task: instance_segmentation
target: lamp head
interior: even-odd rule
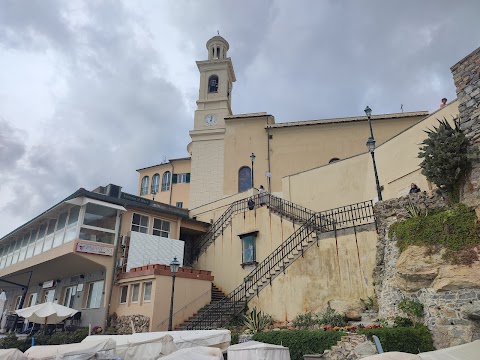
[[[375,148],[375,143],[376,143],[374,139],[371,137],[370,136],[366,144],[368,149],[370,153],[374,152]]]
[[[251,161],[254,162],[256,158],[255,154],[252,152],[252,154],[250,156]]]
[[[367,117],[370,117],[372,112],[372,109],[369,108],[369,106],[366,106],[365,110],[364,110],[366,114]]]
[[[174,258],[170,264],[170,269],[172,274],[173,274],[177,273],[179,268],[180,264],[175,256]]]

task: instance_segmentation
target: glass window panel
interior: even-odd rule
[[[99,308],[101,303],[102,293],[103,292],[104,280],[92,283],[89,284],[88,291],[87,304],[86,308]]]
[[[241,238],[242,242],[242,261],[244,264],[247,263],[251,263],[255,261],[256,261],[256,235],[248,235]]]
[[[49,221],[46,234],[48,235],[53,234],[53,233],[55,230],[56,223],[56,219],[53,219]]]
[[[134,213],[132,219],[132,225],[131,230],[134,231],[144,233],[148,233],[149,217]]]
[[[70,225],[75,224],[78,220],[79,212],[80,208],[77,206],[70,209],[70,211],[68,219],[68,225]]]
[[[138,302],[139,294],[139,290],[140,284],[134,284],[130,287],[132,287],[132,291],[131,302],[134,303]]]
[[[117,210],[103,206],[91,203],[86,204],[86,209],[84,219],[84,225],[86,225],[113,230],[115,229]]]
[[[65,289],[64,293],[63,306],[73,308],[76,291],[76,286],[71,286],[66,288]]]
[[[243,192],[252,188],[251,169],[248,167],[243,167],[239,169],[238,178],[238,192]]]
[[[68,213],[66,212],[61,214],[60,215],[58,219],[57,227],[57,231],[58,231],[64,228],[66,223]]]
[[[148,302],[151,300],[152,282],[148,282],[144,283],[144,293],[143,300],[144,302]]]
[[[165,220],[159,219],[154,219],[153,231],[153,235],[164,237],[168,237],[170,236],[169,232],[170,228],[170,222]]]
[[[123,304],[127,302],[128,286],[121,286],[120,291],[120,303]]]
[[[80,230],[79,239],[97,242],[111,244],[113,244],[115,235],[116,234],[104,232],[102,231],[84,228],[82,227]]]

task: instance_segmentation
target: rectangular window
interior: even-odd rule
[[[75,239],[77,235],[77,225],[79,214],[80,207],[76,206],[71,209],[69,215],[65,234],[64,243],[66,243]]]
[[[27,303],[27,307],[30,307],[36,305],[37,297],[37,293],[33,293],[29,295]]]
[[[144,285],[143,302],[149,302],[151,301],[152,283],[153,282],[145,282]]]
[[[20,308],[20,304],[22,296],[17,296],[16,301],[15,299],[15,303],[14,307],[15,306],[14,310],[18,310]]]
[[[251,234],[240,235],[240,236],[242,243],[242,264],[251,264],[256,262],[256,233],[249,233]]]
[[[162,219],[154,218],[153,231],[153,235],[169,238],[170,232],[170,222]]]
[[[134,303],[138,303],[139,295],[139,290],[140,284],[133,284],[132,286],[131,284],[132,291],[131,302]]]
[[[127,303],[128,286],[121,286],[120,289],[120,303],[123,304]]]
[[[111,230],[115,230],[117,210],[107,207],[99,205],[92,203],[88,203],[86,206],[84,218],[84,225]]]
[[[174,174],[173,179],[173,183],[190,183],[190,173],[184,173],[180,174]]]
[[[65,288],[64,294],[64,298],[62,304],[64,306],[71,308],[73,308],[76,291],[77,286],[72,286]]]
[[[104,281],[103,280],[101,281],[94,282],[88,284],[88,292],[87,299],[86,308],[100,308],[102,296],[103,289],[104,285]]]
[[[144,233],[148,233],[149,219],[149,217],[147,216],[142,215],[134,213],[132,219],[132,223],[131,230],[134,231]]]
[[[54,300],[55,293],[55,289],[50,289],[52,290],[46,290],[44,291],[43,302],[53,302]]]
[[[181,208],[183,208],[183,202],[176,202],[176,207]]]
[[[56,247],[62,244],[63,243],[64,233],[64,229],[65,227],[68,214],[67,212],[60,214],[59,219],[58,217],[57,227],[55,232],[53,246],[51,247]]]

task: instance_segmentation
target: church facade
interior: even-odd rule
[[[189,184],[181,189],[173,190],[174,183],[170,177],[172,161],[139,170],[139,195],[152,199],[156,193],[157,200],[176,206],[179,201],[172,201],[171,192],[174,198],[180,199],[184,208],[194,209],[232,195],[243,192],[253,187],[258,189],[261,185],[272,194],[282,195],[282,178],[342,160],[367,151],[365,144],[369,136],[369,128],[366,115],[343,118],[282,122],[276,122],[274,116],[266,112],[259,112],[244,114],[233,114],[232,109],[232,88],[236,79],[232,59],[228,57],[229,43],[220,36],[215,36],[207,42],[207,60],[197,61],[197,66],[200,74],[199,93],[194,119],[193,128],[189,133],[192,141],[187,148],[191,160],[183,159],[184,172],[189,173]],[[372,124],[378,146],[418,122],[429,113],[425,111],[376,115],[372,115]],[[161,190],[153,193],[147,189],[158,188],[158,179],[161,179]]]

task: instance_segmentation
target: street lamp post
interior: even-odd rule
[[[368,118],[369,127],[370,131],[370,136],[366,144],[369,151],[371,155],[373,164],[375,180],[376,181],[376,185],[378,200],[382,202],[382,197],[378,174],[376,166],[375,157],[374,150],[375,152],[375,143],[376,143],[374,138],[373,131],[371,123],[371,116],[372,110],[367,106],[364,110]]]
[[[254,162],[256,158],[255,154],[252,151],[252,154],[250,156],[252,166],[251,169],[251,185],[253,189],[254,187]]]
[[[174,286],[175,282],[176,274],[178,271],[180,264],[175,256],[173,260],[170,264],[170,268],[172,276],[172,285],[171,296],[170,311],[169,318],[168,331],[172,331],[173,310],[174,298]]]

